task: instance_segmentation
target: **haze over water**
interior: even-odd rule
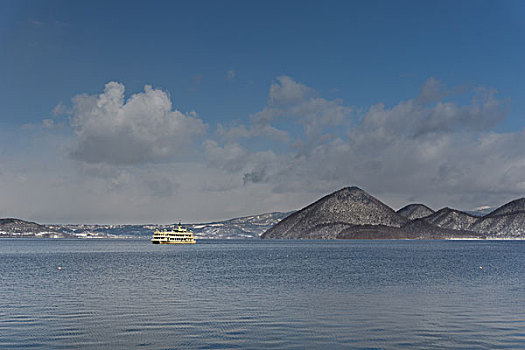
[[[486,349],[525,348],[525,287],[524,272],[525,242],[514,241],[200,241],[194,246],[158,246],[142,240],[51,240],[5,239],[0,246],[0,348],[82,348],[125,349],[141,347],[150,349],[187,348],[441,348]]]

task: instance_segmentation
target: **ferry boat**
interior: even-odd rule
[[[194,235],[192,231],[182,227],[179,221],[178,227],[168,231],[167,229],[162,230],[156,229],[151,240],[153,244],[192,244],[196,243]]]

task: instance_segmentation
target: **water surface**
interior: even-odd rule
[[[0,247],[0,348],[76,348],[121,349],[137,348],[158,349],[230,348],[251,349],[269,348],[392,349],[420,348],[489,349],[525,348],[525,241],[277,241],[273,240],[201,241],[194,245],[153,245],[144,240],[89,240],[1,239]]]

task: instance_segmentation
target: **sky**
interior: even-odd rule
[[[14,217],[45,223],[140,223],[205,222],[276,211],[297,210],[342,187],[358,186],[396,209],[413,202],[423,203],[436,210],[446,206],[466,210],[487,206],[495,207],[525,195],[525,3],[520,1],[241,1],[4,1],[0,3],[0,217]]]

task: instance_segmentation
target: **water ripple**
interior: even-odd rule
[[[4,240],[0,250],[0,348],[115,349],[143,348],[152,349],[300,349],[308,348],[412,349],[504,349],[525,348],[525,311],[520,306],[525,305],[525,242],[319,242],[271,241],[214,242],[186,247],[157,247],[141,241],[96,241]]]

